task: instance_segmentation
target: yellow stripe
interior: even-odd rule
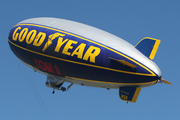
[[[141,88],[136,88],[136,90],[134,94],[133,98],[131,102],[134,102],[135,103],[138,97],[141,90]]]
[[[153,60],[155,56],[159,46],[160,42],[160,40],[156,39],[152,39],[156,41],[153,48],[149,57],[152,61]]]
[[[18,45],[17,45],[9,40],[9,42],[15,46],[27,51],[33,53],[47,57],[59,60],[68,62],[77,64],[82,65],[93,67],[103,69],[117,72],[131,74],[137,75],[150,76],[156,76],[154,74],[150,74],[140,73],[131,72],[119,70],[105,67],[95,65],[84,63],[74,61],[61,58],[48,55],[34,51],[27,49]]]
[[[67,34],[68,34],[75,37],[82,39],[95,44],[105,48],[111,51],[113,51],[113,52],[118,54],[128,59],[142,67],[152,74],[152,75],[149,76],[156,76],[152,71],[143,65],[136,61],[123,54],[108,47],[93,41],[79,36],[75,35],[71,33],[70,33],[60,30],[53,28],[48,27],[40,25],[32,24],[18,24],[13,27],[17,26],[22,25],[27,25],[40,27],[48,29],[53,30]],[[133,73],[136,74],[138,73]]]

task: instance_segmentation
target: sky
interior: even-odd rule
[[[0,56],[0,73],[1,77],[0,88],[0,120],[47,120],[51,119],[78,120],[124,120],[128,119],[135,120],[150,120],[154,119],[169,120],[176,120],[180,118],[180,101],[179,89],[180,81],[179,76],[180,58],[179,51],[180,39],[179,35],[180,31],[180,0],[114,0],[34,0],[3,0],[0,5],[0,33],[1,39]],[[45,86],[46,76],[42,74],[35,72],[30,68],[25,65],[14,55],[9,46],[8,41],[8,36],[9,32],[14,25],[23,20],[36,17],[52,17],[72,20],[93,26],[111,33],[127,41],[133,45],[136,45],[143,37],[150,37],[160,39],[161,43],[154,60],[153,60],[161,69],[163,78],[171,82],[173,85],[158,84],[148,87],[142,89],[140,94],[136,103],[127,103],[119,99],[118,89],[113,89],[109,90],[100,88],[82,86],[78,85],[73,85],[67,92],[58,91],[54,94],[52,94],[52,89]]]

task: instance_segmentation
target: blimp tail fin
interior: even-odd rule
[[[136,46],[135,45],[136,49],[137,49],[146,56],[150,59],[153,60],[155,56],[159,46],[160,42],[160,40],[148,37],[143,38]]]
[[[141,90],[141,88],[133,87],[120,87],[119,90],[119,96],[121,100],[129,102],[134,102],[135,103],[138,97]]]

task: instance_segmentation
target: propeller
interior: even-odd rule
[[[172,84],[172,83],[164,79],[160,78],[157,83],[163,83],[168,84]]]

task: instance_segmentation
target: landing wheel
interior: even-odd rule
[[[61,89],[63,92],[67,90],[66,89],[65,87],[61,87]]]
[[[54,94],[56,92],[54,91],[51,93]]]

